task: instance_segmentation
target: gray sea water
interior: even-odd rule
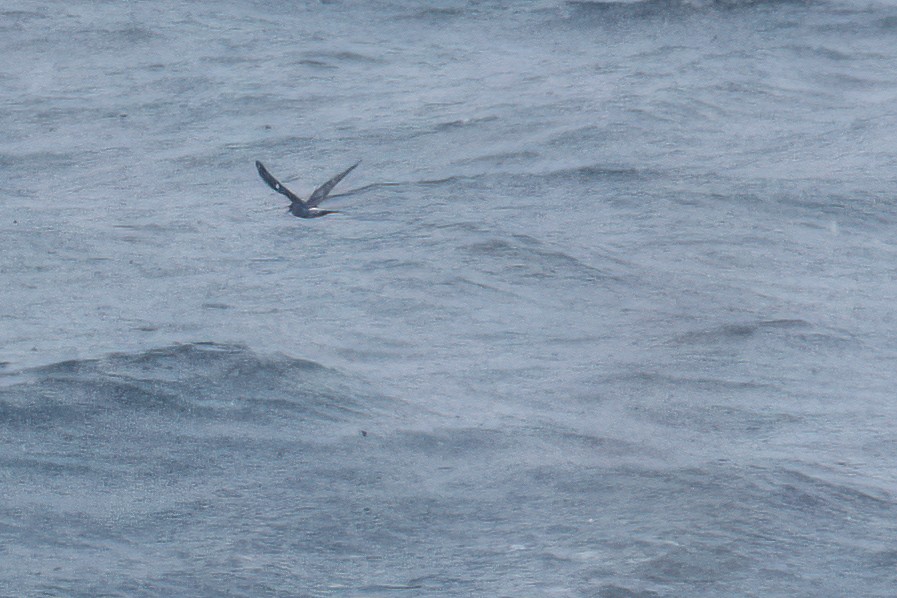
[[[893,596],[897,591],[897,209],[897,5],[875,1],[485,1],[173,2],[13,0],[0,10],[0,596]],[[313,220],[298,220],[256,174],[256,159],[303,197],[333,174],[362,159],[328,203],[343,213]]]

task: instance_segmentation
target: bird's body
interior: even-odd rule
[[[290,201],[289,212],[295,216],[303,218],[315,218],[338,212],[334,210],[326,210],[316,207],[326,199],[332,189],[347,175],[359,165],[360,161],[329,180],[314,191],[308,200],[304,201],[284,186],[275,178],[271,174],[260,161],[256,161],[256,166],[260,176],[273,190],[286,196]]]

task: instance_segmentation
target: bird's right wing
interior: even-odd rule
[[[260,161],[256,161],[256,166],[260,176],[273,190],[284,195],[292,201],[290,202],[298,203],[305,205],[301,199],[275,179]]]
[[[335,176],[315,190],[310,197],[307,203],[308,207],[315,207],[325,200],[332,189],[347,175],[361,163],[359,161],[341,173]]]

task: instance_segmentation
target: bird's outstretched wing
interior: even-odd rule
[[[319,187],[313,192],[307,202],[308,207],[315,207],[325,200],[332,189],[347,175],[361,163],[359,161],[341,173],[335,176]]]
[[[278,180],[274,178],[260,161],[256,161],[256,166],[260,176],[272,189],[286,196],[291,202],[306,205],[302,200],[291,191],[282,185]]]

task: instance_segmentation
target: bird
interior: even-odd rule
[[[327,210],[316,207],[325,200],[332,189],[346,176],[359,165],[360,161],[356,163],[344,171],[336,175],[315,190],[308,199],[304,201],[274,178],[260,161],[255,161],[256,167],[260,176],[273,190],[286,196],[291,201],[289,212],[299,218],[315,218],[340,212],[335,210]]]

